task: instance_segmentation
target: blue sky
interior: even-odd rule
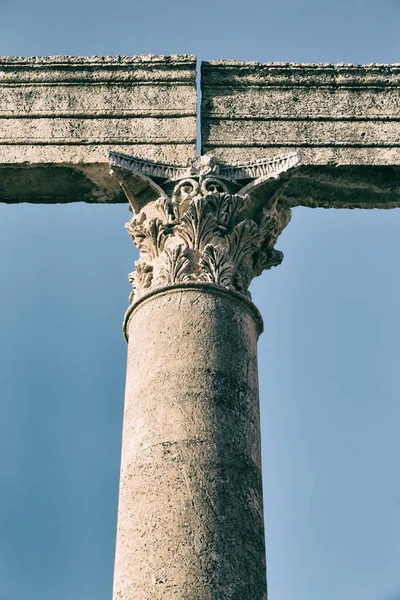
[[[265,328],[259,348],[269,600],[400,600],[400,339],[400,235],[400,211],[329,211],[298,208],[277,246],[286,253],[283,265],[259,277],[252,286],[253,298],[264,316]],[[63,206],[0,205],[0,475],[0,600],[111,600],[126,350],[120,327],[129,292],[127,278],[137,254],[123,227],[129,216],[126,206],[89,206],[80,203]],[[181,1],[127,2],[109,3],[86,0],[22,2],[0,2],[0,55],[110,55],[195,53],[199,59],[230,58],[265,61],[346,62],[400,62],[400,2],[396,0],[273,2],[259,0],[188,3]]]

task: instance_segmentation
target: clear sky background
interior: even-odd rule
[[[253,297],[265,319],[266,328],[259,345],[269,600],[400,600],[400,277],[400,211],[341,211],[297,208],[277,247],[286,253],[282,266],[262,275],[252,286]],[[77,205],[0,205],[0,600],[111,600],[126,353],[120,327],[129,292],[127,277],[137,256],[123,226],[130,216],[126,206]],[[0,1],[0,55],[113,55],[195,53],[199,60],[221,58],[266,61],[333,62],[400,62],[400,0],[292,0],[161,1],[145,2],[77,0]]]

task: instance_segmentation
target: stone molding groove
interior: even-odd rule
[[[140,251],[140,258],[135,264],[136,270],[128,276],[133,287],[129,302],[135,303],[144,295],[169,286],[188,284],[211,284],[249,297],[249,285],[254,277],[282,262],[283,254],[274,248],[278,237],[291,219],[291,210],[279,202],[281,186],[276,187],[273,196],[263,193],[271,180],[275,180],[301,163],[300,156],[295,153],[247,164],[223,165],[211,154],[192,159],[186,166],[175,166],[149,162],[112,152],[110,158],[112,173],[116,175],[130,201],[134,215],[126,226],[131,239]]]
[[[192,55],[154,56],[145,55],[128,57],[0,57],[0,202],[62,203],[79,201],[92,202],[126,202],[117,181],[109,177],[108,154],[111,149],[134,154],[153,161],[183,162],[196,154],[197,99],[196,82],[196,58]]]
[[[223,161],[230,162],[240,159],[245,160],[287,152],[291,149],[301,150],[303,165],[398,165],[400,154],[399,102],[400,98],[400,64],[386,65],[263,63],[218,60],[202,62],[201,69],[202,103],[201,113],[202,135],[202,153],[213,152]]]

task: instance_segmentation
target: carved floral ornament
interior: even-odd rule
[[[186,283],[203,283],[212,284],[249,296],[248,288],[253,277],[260,275],[262,271],[282,263],[283,254],[274,248],[278,237],[291,218],[291,211],[279,203],[280,193],[288,180],[288,175],[279,186],[276,181],[280,176],[300,164],[300,156],[295,153],[254,163],[230,166],[220,164],[213,155],[202,156],[181,167],[159,164],[112,152],[110,156],[112,171],[118,178],[131,204],[134,216],[126,225],[130,237],[140,251],[140,258],[135,264],[136,270],[128,276],[133,288],[130,298],[131,303],[154,289]]]

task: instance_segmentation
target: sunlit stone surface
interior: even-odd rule
[[[130,276],[132,291],[124,321],[128,356],[114,589],[114,600],[267,600],[262,499],[257,354],[257,339],[263,329],[262,320],[249,295],[252,278],[281,263],[284,255],[275,247],[281,231],[289,224],[292,207],[383,208],[400,207],[400,65],[316,65],[243,63],[235,61],[213,61],[202,64],[202,156],[196,158],[196,62],[194,56],[62,57],[0,59],[0,202],[129,202],[133,215],[126,228],[141,254]]]

